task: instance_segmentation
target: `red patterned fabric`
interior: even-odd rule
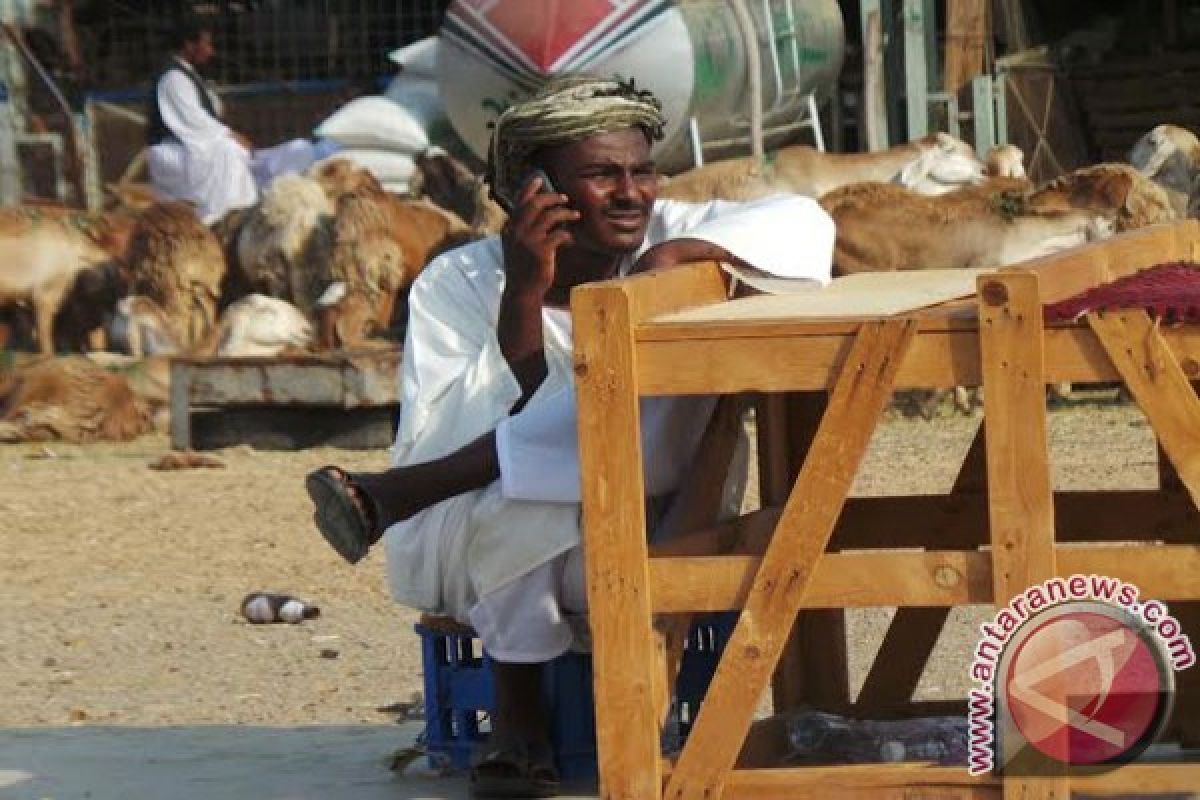
[[[1047,322],[1074,321],[1090,311],[1143,308],[1153,317],[1169,323],[1200,320],[1200,265],[1192,262],[1174,262],[1145,269],[1103,285],[1091,288],[1077,295],[1045,306],[1044,315]]]

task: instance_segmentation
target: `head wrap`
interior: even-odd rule
[[[568,76],[553,81],[527,101],[510,107],[499,116],[494,125],[488,155],[488,179],[498,199],[514,198],[521,187],[520,182],[532,167],[531,156],[539,149],[578,141],[594,135],[636,127],[643,128],[651,142],[662,138],[664,121],[659,102],[649,90],[638,90],[632,80],[626,82],[579,76]]]

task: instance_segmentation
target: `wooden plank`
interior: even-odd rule
[[[944,767],[913,763],[737,770],[731,775],[724,798],[752,798],[756,800],[791,800],[795,798],[812,798],[816,800],[851,798],[866,800],[911,800],[915,798],[985,798],[992,800],[1000,796],[998,780],[991,776],[972,777],[961,767]]]
[[[905,552],[877,552],[826,554],[815,567],[811,583],[800,605],[804,608],[843,608],[905,605],[934,607],[991,602],[990,565],[986,553],[951,551]],[[729,556],[721,557],[676,557],[655,559],[650,562],[650,590],[653,608],[660,611],[715,611],[742,608],[750,601],[755,576],[763,567],[763,558],[755,556]]]
[[[887,94],[884,70],[884,40],[882,12],[879,6],[879,0],[875,0],[871,9],[864,3],[862,10],[864,17],[863,52],[864,63],[863,72],[863,98],[867,150],[873,152],[886,149],[890,144],[887,111]]]
[[[783,506],[794,480],[789,459],[787,401],[785,394],[761,394],[756,405],[756,431],[760,500],[763,506]]]
[[[717,523],[723,511],[724,489],[735,450],[741,436],[744,405],[739,397],[725,396],[719,400],[686,476],[656,534],[668,541],[679,532],[711,528]],[[655,628],[659,636],[663,662],[655,676],[663,680],[657,693],[660,704],[656,710],[656,718],[660,725],[664,724],[680,668],[687,639],[693,623],[692,614],[681,614],[658,620]],[[733,541],[729,545],[735,548],[739,542]]]
[[[715,393],[810,391],[830,388],[848,353],[852,340],[844,335],[803,336],[778,331],[776,336],[768,337],[731,335],[723,340],[705,337],[693,340],[644,342],[639,345],[638,376],[644,395]],[[978,355],[978,336],[970,331],[919,333],[897,379],[896,388],[948,388],[980,385],[982,380]],[[1120,380],[1120,375],[1094,334],[1084,326],[1048,327],[1045,332],[1045,374],[1048,382],[1107,383]],[[1179,361],[1190,358],[1200,364],[1200,325],[1190,325],[1160,332]],[[757,358],[747,358],[747,353],[755,353]]]
[[[593,645],[595,710],[601,796],[607,800],[640,800],[658,796],[662,782],[659,746],[659,722],[655,717],[656,681],[650,669],[661,662],[652,623],[648,582],[646,528],[638,395],[630,303],[621,286],[609,284],[580,287],[572,293],[581,474],[589,477],[583,481],[582,499],[585,570]]]
[[[190,366],[185,363],[170,363],[170,387],[169,392],[170,416],[169,420],[171,447],[177,450],[183,450],[191,448],[190,388]]]
[[[862,318],[897,315],[960,298],[974,296],[978,276],[995,272],[994,268],[972,269],[937,269],[858,273],[835,278],[829,285],[822,287],[805,281],[805,290],[779,294],[762,294],[739,298],[713,306],[702,306],[653,317],[648,322],[652,324],[686,324],[690,322],[713,323],[759,320],[769,321],[782,319],[793,321],[817,319]]]
[[[891,621],[856,700],[856,705],[864,715],[871,709],[910,700],[915,692],[933,650],[949,616],[949,608],[930,608],[898,607]],[[983,426],[976,433],[961,466],[951,494],[973,493],[983,499],[979,493],[986,492],[986,455]]]
[[[718,796],[748,731],[756,704],[782,651],[787,633],[795,619],[878,420],[891,395],[893,381],[915,332],[915,323],[904,319],[864,324],[831,397],[828,408],[754,583],[750,596],[734,630],[676,770],[670,777],[665,796],[687,800]]]
[[[629,317],[632,324],[637,325],[651,318],[690,307],[718,303],[728,298],[728,277],[717,262],[708,261],[678,265],[621,279],[622,290],[626,292],[630,309]]]
[[[987,552],[947,550],[917,552],[880,551],[826,554],[815,569],[810,588],[801,604],[803,608],[839,608],[899,606],[932,607],[994,603],[992,567]],[[1144,595],[1171,601],[1200,600],[1200,586],[1194,578],[1200,568],[1200,548],[1194,545],[1058,545],[1055,550],[1059,576],[1098,574],[1115,577],[1139,586]],[[682,556],[651,560],[649,582],[653,608],[663,612],[712,612],[744,608],[755,576],[763,561],[760,556],[742,555],[717,557]]]
[[[354,408],[390,406],[400,403],[398,376],[401,355],[398,346],[379,350],[281,358],[225,358],[215,359],[173,358],[170,363],[188,368],[190,376],[187,397],[192,406],[217,406],[304,405],[325,407]]]
[[[822,708],[844,706],[849,702],[848,659],[844,610],[831,608],[802,612],[797,618],[785,644],[772,678],[772,698],[776,712],[804,706]],[[781,506],[785,503],[810,449],[827,407],[826,393],[791,393],[786,400],[787,481],[782,494],[770,496],[770,502]],[[765,431],[766,438],[775,439],[777,435],[774,431]]]
[[[1178,477],[1195,501],[1200,501],[1200,402],[1185,373],[1161,335],[1157,323],[1153,322],[1145,311],[1140,309],[1087,314],[1087,320],[1151,424]],[[1190,364],[1192,373],[1200,373],[1200,364]]]
[[[985,0],[958,0],[947,4],[946,39],[943,88],[947,93],[956,94],[974,77],[983,71],[984,49],[988,34],[987,7]]]
[[[1071,787],[1081,794],[1118,797],[1141,796],[1172,792],[1180,793],[1186,796],[1192,795],[1200,784],[1200,763],[1135,763],[1121,766],[1121,768],[1092,775],[1078,775],[1072,777]]]
[[[1092,243],[1038,259],[1030,260],[1010,270],[1038,273],[1041,302],[1048,304],[1073,296],[1087,289],[1148,267],[1171,261],[1193,258],[1196,242],[1200,240],[1200,224],[1194,219],[1176,223],[1157,225],[1118,235],[1106,240]]]
[[[1036,274],[1014,272],[980,279],[980,325],[982,365],[984,372],[984,403],[994,596],[996,606],[1004,605],[1027,588],[1056,575],[1053,496],[1050,473],[1045,400],[1046,381],[1042,345],[1042,309]],[[1069,784],[1065,776],[1034,778],[1024,774],[1008,775],[1004,782],[1004,798],[1066,799]],[[1005,739],[996,760],[1005,767],[1023,751],[1016,739]],[[1065,719],[1065,698],[1058,698]]]
[[[1200,568],[1200,549],[1193,545],[1180,544],[1142,547],[1062,545],[1056,548],[1059,575],[1092,574],[1118,577],[1139,587],[1143,596],[1172,601],[1200,599],[1200,589],[1195,578]]]

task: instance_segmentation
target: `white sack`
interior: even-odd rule
[[[438,47],[438,37],[430,36],[417,41],[411,44],[397,49],[389,53],[389,59],[401,67],[407,77],[422,77],[432,79],[437,77],[437,71],[436,67]]]
[[[430,143],[426,132],[416,117],[404,108],[384,96],[374,95],[354,99],[333,114],[315,129],[316,136],[330,139],[349,148],[368,148],[414,154],[425,150]]]

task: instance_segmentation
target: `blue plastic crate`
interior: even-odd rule
[[[416,631],[421,636],[424,679],[425,731],[423,739],[430,765],[437,769],[463,770],[469,768],[473,753],[488,734],[488,716],[494,708],[490,659],[474,636],[464,633],[448,633],[417,624]],[[557,769],[565,780],[593,777],[596,773],[595,723],[592,690],[592,665],[590,655],[570,652],[547,664],[544,683]],[[692,725],[736,618],[735,613],[707,616],[690,631],[676,687],[676,695],[663,738],[664,751],[678,750]]]

